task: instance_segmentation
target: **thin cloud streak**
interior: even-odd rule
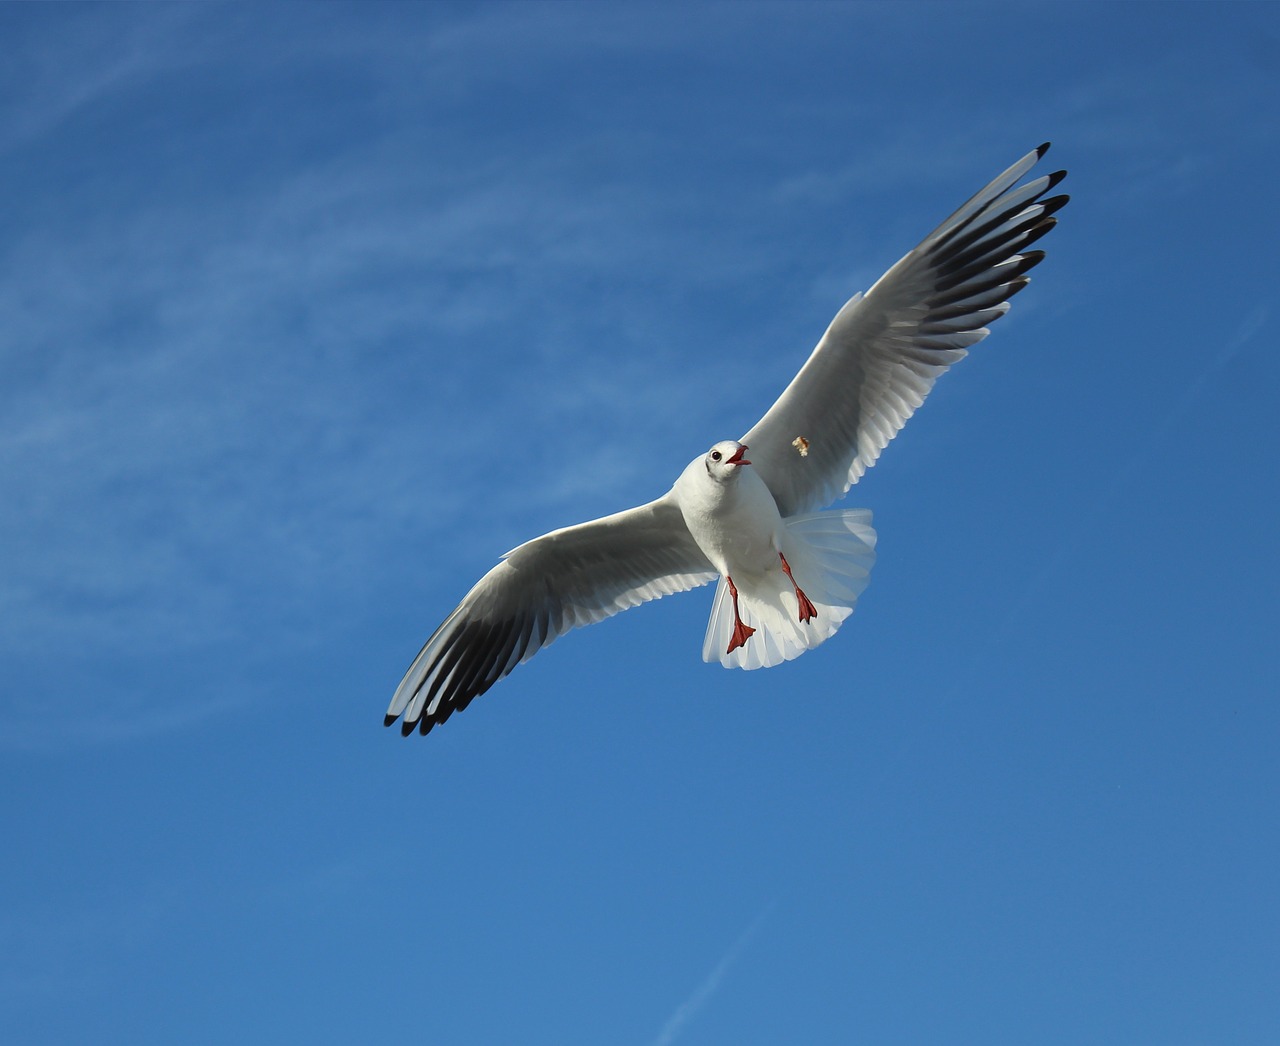
[[[652,1042],[652,1046],[670,1046],[681,1033],[690,1020],[697,1015],[720,985],[734,963],[746,949],[761,926],[776,907],[776,902],[770,902],[737,938],[711,972],[690,997],[677,1008]]]
[[[1161,419],[1149,427],[1146,438],[1116,470],[1103,494],[1095,503],[1091,512],[1082,516],[1071,532],[1073,538],[1058,543],[1054,552],[1045,559],[1041,568],[1028,582],[1021,596],[1012,600],[1010,610],[988,647],[974,654],[975,667],[1002,647],[1027,619],[1029,609],[1040,602],[1044,593],[1067,563],[1080,557],[1081,537],[1095,532],[1097,523],[1111,512],[1114,504],[1131,485],[1150,460],[1167,451],[1174,428],[1189,415],[1211,381],[1243,353],[1266,323],[1271,311],[1264,305],[1260,305],[1241,321],[1234,334],[1192,379]]]
[[[0,480],[16,495],[0,519],[0,537],[8,552],[0,606],[17,625],[1,645],[31,664],[68,657],[96,679],[101,658],[126,648],[142,659],[244,644],[254,636],[254,612],[282,621],[340,586],[386,587],[375,561],[387,543],[449,534],[454,555],[472,548],[491,558],[532,534],[503,532],[507,516],[475,509],[500,489],[504,505],[534,506],[554,526],[576,521],[572,502],[598,498],[603,512],[625,507],[627,489],[655,497],[664,487],[633,479],[652,453],[636,451],[637,420],[669,431],[668,414],[688,415],[696,393],[644,348],[648,331],[610,326],[611,312],[625,305],[626,281],[609,301],[575,297],[574,316],[561,319],[556,302],[610,260],[610,243],[621,240],[650,258],[666,257],[675,223],[659,196],[583,188],[555,155],[503,169],[424,169],[383,143],[371,153],[347,151],[284,182],[251,180],[210,207],[176,186],[124,212],[98,214],[91,223],[31,226],[0,257],[0,362],[7,375],[0,443]],[[168,694],[113,693],[105,686],[94,697],[105,722],[85,726],[85,740],[131,737],[196,721],[171,711]],[[39,747],[36,722],[20,708],[9,712],[10,746]],[[42,709],[53,673],[36,671],[24,702]],[[603,353],[584,352],[604,330],[613,336]],[[203,708],[233,708],[214,694]],[[494,345],[493,357],[463,346]]]

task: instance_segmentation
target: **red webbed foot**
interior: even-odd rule
[[[738,592],[731,578],[726,575],[726,579],[730,592],[734,609],[735,621],[730,642],[726,650],[726,654],[731,653],[738,648],[744,645],[749,638],[754,634],[755,629],[745,624],[742,620],[739,612],[738,599]]]
[[[801,623],[806,623],[817,616],[817,611],[813,604],[796,582],[785,556],[779,552],[780,559],[783,569],[793,586],[799,606],[798,619]]]

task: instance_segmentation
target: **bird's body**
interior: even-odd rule
[[[672,489],[686,527],[703,553],[720,574],[741,578],[764,576],[777,567],[783,528],[782,518],[772,494],[748,461],[727,465],[708,461],[710,454],[721,454],[721,462],[730,458],[741,444],[725,441],[712,449],[707,456],[697,458],[686,467]]]
[[[790,659],[828,639],[849,614],[866,581],[874,558],[870,514],[861,509],[852,512],[852,530],[840,512],[784,521],[772,492],[744,454],[750,448],[736,441],[723,441],[687,466],[670,492],[692,538],[722,579],[704,642],[704,660],[719,660],[728,667],[768,667]],[[831,563],[826,563],[803,525],[811,520],[820,523]],[[827,580],[836,573],[845,575],[844,592],[832,587]],[[825,525],[839,522],[837,529]]]
[[[928,394],[936,378],[988,333],[986,326],[1009,310],[1008,299],[1029,281],[1025,274],[1044,254],[1024,249],[1051,229],[1067,196],[1044,197],[1066,174],[1062,171],[1016,186],[1048,147],[1042,146],[999,175],[887,272],[865,295],[857,294],[840,310],[800,372],[762,419],[740,440],[721,441],[688,465],[665,496],[638,507],[544,535],[514,549],[476,584],[420,651],[394,695],[385,720],[425,733],[566,631],[655,598],[719,580],[702,652],[705,660],[748,669],[774,666],[826,641],[852,612],[874,562],[875,535],[867,509],[818,512],[855,483]]]

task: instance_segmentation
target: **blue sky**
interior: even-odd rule
[[[1275,5],[5,5],[0,13],[0,573],[1,1023],[15,1042],[1026,1043],[1272,1043],[1280,1033],[1280,799],[1276,547],[1267,509],[1276,482],[1275,319],[1280,11]],[[700,662],[710,589],[667,599],[566,637],[424,740],[381,728],[389,695],[420,643],[499,554],[531,536],[658,496],[695,454],[750,427],[795,372],[833,314],[988,178],[1046,138],[1073,198],[1030,285],[985,343],[949,375],[845,503],[873,508],[882,543],[872,584],[838,637],[790,665],[747,675]]]

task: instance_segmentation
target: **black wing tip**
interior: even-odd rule
[[[1052,143],[1048,141],[1046,141],[1036,148],[1037,159],[1043,158],[1044,156],[1050,148]]]
[[[1043,209],[1043,214],[1046,220],[1052,221],[1056,223],[1056,219],[1051,217],[1058,211],[1062,209],[1070,200],[1069,194],[1060,194],[1055,196],[1039,201]]]
[[[440,715],[433,717],[424,714],[419,719],[410,721],[406,719],[400,721],[399,726],[401,736],[407,738],[416,732],[424,736],[430,732],[432,728],[446,720],[452,710],[449,710]],[[384,717],[384,726],[390,727],[401,717],[388,715]]]
[[[423,717],[419,720],[411,721],[407,719],[401,720],[400,715],[386,714],[384,718],[384,727],[390,727],[399,721],[399,728],[402,737],[409,737],[416,729],[425,734],[434,724],[427,717]]]
[[[1018,277],[1030,280],[1028,273],[1045,259],[1046,253],[1041,249],[1022,252],[1014,270]]]
[[[400,732],[403,737],[408,737],[416,731],[424,736],[436,726],[448,720],[453,713],[464,710],[470,703],[472,699],[485,693],[497,680],[482,680],[461,693],[451,694],[446,701],[442,701],[434,714],[430,714],[424,709],[416,720],[401,719],[401,714],[385,714],[384,719],[384,727],[390,727],[399,720]]]

